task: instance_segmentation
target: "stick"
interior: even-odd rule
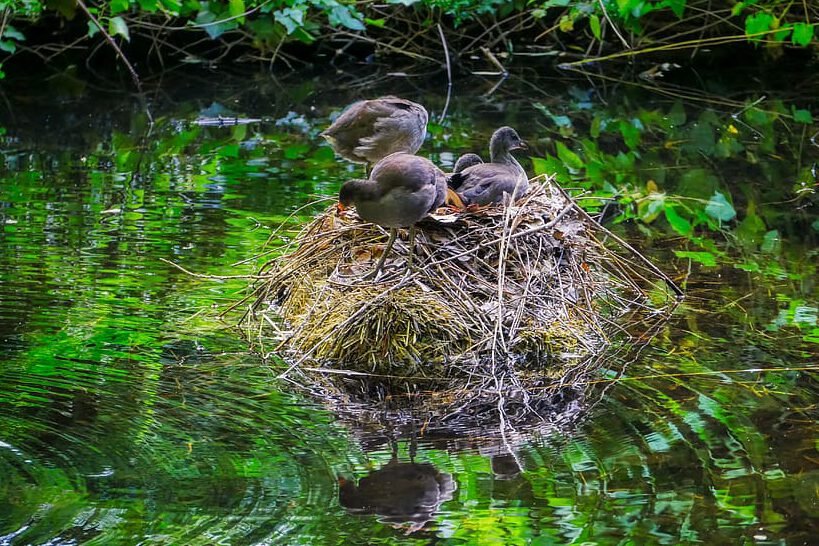
[[[452,86],[452,77],[450,59],[448,48],[444,33],[439,22],[437,26],[444,51],[446,64],[447,78],[448,81],[447,86],[447,92],[446,101],[443,110],[439,119],[439,124],[445,119],[451,96]]]

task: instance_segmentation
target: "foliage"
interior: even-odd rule
[[[15,54],[33,21],[48,20],[43,16],[57,14],[64,22],[83,21],[89,39],[102,40],[99,29],[128,43],[136,37],[153,42],[154,50],[168,54],[175,51],[156,41],[155,30],[206,34],[212,40],[226,40],[221,48],[240,44],[253,47],[266,57],[276,58],[285,42],[312,44],[317,40],[360,39],[368,43],[384,44],[387,52],[408,54],[415,59],[437,59],[437,54],[418,55],[429,48],[421,38],[431,32],[437,48],[436,22],[458,29],[449,39],[463,42],[469,50],[486,45],[504,44],[507,49],[514,49],[514,36],[527,34],[539,41],[550,34],[561,47],[565,39],[590,46],[597,41],[613,49],[626,45],[639,51],[641,47],[678,49],[744,40],[763,45],[774,54],[779,54],[784,46],[811,47],[818,43],[813,21],[819,19],[819,6],[774,0],[712,3],[705,0],[578,0],[389,0],[386,5],[340,0],[109,0],[92,5],[66,0],[8,0],[0,2],[3,17],[0,34],[0,52]],[[390,35],[408,33],[396,41]],[[198,38],[191,36],[187,40],[194,43]]]
[[[693,111],[678,100],[663,108],[633,108],[614,106],[607,109],[592,108],[590,94],[579,93],[574,103],[563,106],[572,116],[552,112],[541,103],[539,110],[546,115],[556,139],[553,153],[532,160],[536,173],[555,172],[563,184],[592,192],[583,200],[591,210],[612,212],[611,203],[617,203],[614,221],[637,220],[645,234],[652,234],[652,227],[661,226],[681,237],[696,249],[677,250],[676,256],[714,267],[725,253],[715,245],[714,233],[726,237],[745,252],[770,252],[782,226],[782,211],[760,204],[775,201],[781,185],[787,184],[794,197],[792,204],[810,206],[816,195],[816,183],[809,158],[792,172],[784,171],[777,154],[799,153],[813,118],[809,111],[787,106],[780,101],[736,103],[737,113],[718,114],[712,109]],[[728,181],[721,172],[733,173]]]

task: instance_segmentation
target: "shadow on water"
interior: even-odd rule
[[[70,70],[32,83],[6,82],[0,218],[0,544],[373,544],[736,543],[809,544],[817,530],[817,331],[815,190],[809,173],[819,154],[810,139],[819,127],[791,119],[817,109],[815,71],[767,74],[758,79],[716,68],[670,73],[664,86],[635,77],[616,82],[573,74],[548,75],[537,67],[521,67],[504,83],[476,78],[457,81],[446,119],[438,121],[445,102],[443,82],[411,77],[362,80],[359,73],[301,74],[275,81],[267,73],[224,76],[193,72],[153,87],[152,103],[158,123],[150,132],[135,100],[118,92],[95,88]],[[246,293],[247,278],[195,279],[160,260],[165,258],[197,272],[225,275],[252,274],[259,261],[228,267],[258,254],[274,227],[291,234],[318,209],[304,206],[317,196],[332,196],[357,167],[337,161],[317,135],[334,112],[354,98],[389,92],[421,101],[435,119],[423,151],[445,168],[462,152],[482,150],[493,127],[510,123],[535,147],[529,170],[555,169],[577,188],[609,189],[614,230],[628,236],[687,287],[688,299],[633,363],[612,358],[580,398],[569,395],[542,427],[528,427],[506,442],[486,430],[437,428],[421,414],[398,424],[381,418],[354,419],[277,380],[278,364],[247,351],[242,332],[214,316]],[[221,115],[262,119],[258,123],[228,127],[197,126],[195,118]],[[726,208],[714,210],[714,193],[729,197],[738,219],[719,220]],[[734,116],[764,94],[761,111]]]

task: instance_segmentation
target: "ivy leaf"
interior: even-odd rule
[[[13,25],[7,24],[4,30],[2,37],[12,39],[20,42],[25,41],[25,37],[22,33],[12,26]]]
[[[362,21],[355,16],[348,6],[344,5],[336,5],[330,12],[328,17],[331,24],[335,26],[341,25],[352,30],[357,30],[362,31],[366,29]]]
[[[558,141],[556,144],[558,158],[570,169],[579,170],[583,169],[584,164],[580,157],[576,153],[572,151],[564,144]]]
[[[89,20],[87,23],[88,28],[87,35],[88,38],[92,38],[94,36],[98,33],[99,33],[100,29],[96,24]]]
[[[121,17],[117,16],[110,19],[109,22],[109,33],[113,36],[119,35],[123,37],[126,41],[130,41],[130,37],[128,27],[126,21]]]
[[[0,50],[9,53],[14,53],[16,50],[16,46],[15,42],[8,40],[0,40]]]
[[[736,212],[734,208],[720,191],[716,191],[705,208],[706,214],[711,217],[720,222],[728,222],[736,217]]]
[[[274,12],[274,16],[275,20],[284,26],[288,34],[292,34],[303,25],[303,18],[304,12],[295,8],[287,8],[285,9]]]
[[[814,34],[814,26],[807,23],[795,23],[793,26],[793,31],[792,40],[793,44],[805,47],[811,44]]]

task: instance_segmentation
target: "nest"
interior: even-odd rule
[[[498,205],[471,212],[431,215],[417,225],[414,269],[407,269],[406,233],[401,234],[379,278],[364,281],[382,252],[388,234],[380,227],[362,222],[352,211],[339,216],[333,207],[318,216],[295,238],[296,249],[265,264],[260,270],[250,316],[260,321],[264,338],[275,337],[278,352],[288,363],[287,374],[300,373],[325,390],[345,388],[327,377],[342,378],[343,385],[367,392],[407,392],[408,386],[428,390],[427,402],[449,410],[469,398],[479,405],[496,403],[499,396],[531,402],[533,389],[577,383],[595,368],[596,357],[639,317],[654,316],[672,302],[679,291],[662,273],[628,245],[593,221],[563,190],[545,176],[532,179],[530,193],[513,205]]]

